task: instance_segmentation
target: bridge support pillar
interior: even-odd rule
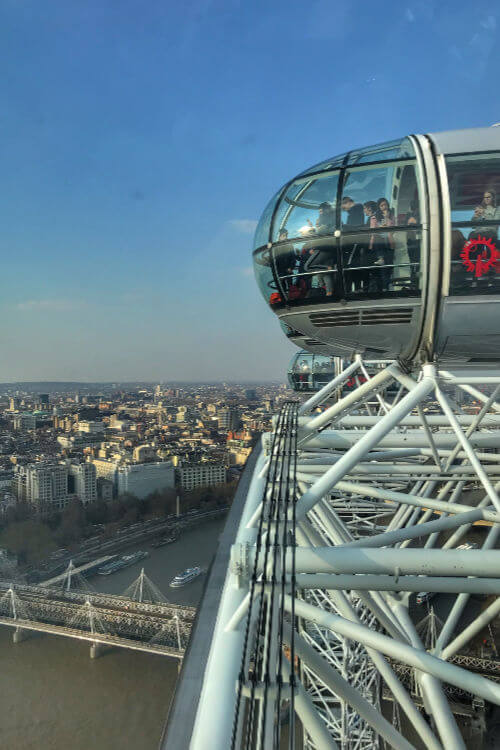
[[[26,629],[20,627],[16,627],[13,633],[13,643],[19,643],[27,639],[30,635],[30,631]]]
[[[99,658],[103,653],[105,648],[102,644],[95,642],[91,644],[90,649],[90,658],[93,659]]]
[[[100,657],[107,652],[111,650],[114,646],[103,644],[104,643],[92,642],[90,648],[90,658],[95,659]]]

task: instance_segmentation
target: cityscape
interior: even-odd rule
[[[105,534],[114,533],[142,518],[147,506],[151,517],[160,510],[164,515],[175,510],[177,497],[183,511],[212,507],[214,503],[227,505],[247,459],[261,434],[270,428],[272,414],[291,393],[285,385],[190,384],[186,385],[80,384],[51,384],[51,393],[40,393],[15,385],[2,385],[0,446],[1,456],[0,490],[1,560],[10,567],[15,563],[23,573],[34,567],[74,554],[77,545],[82,543],[107,521]]]
[[[0,0],[0,156],[2,167],[0,313],[0,750],[497,750],[500,744],[500,117],[496,87],[500,10],[495,0],[416,0],[373,7],[361,2],[194,0],[185,3],[130,0]]]

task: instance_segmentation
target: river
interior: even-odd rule
[[[89,659],[89,644],[63,637],[35,634],[20,644],[12,644],[12,629],[0,626],[0,656],[2,668],[0,672],[0,747],[4,750],[49,750],[122,750],[130,748],[157,750],[158,744],[178,673],[178,662],[169,658],[121,649],[111,649],[98,659]],[[168,584],[177,573],[192,565],[209,566],[225,521],[219,519],[185,531],[175,543],[154,549],[144,544],[134,549],[147,549],[150,557],[108,577],[94,576],[90,584],[100,591],[121,594],[139,574],[141,567],[171,602],[197,605],[203,590],[204,576],[181,589],[170,589]]]

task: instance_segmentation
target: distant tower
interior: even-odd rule
[[[20,407],[21,401],[21,399],[17,397],[11,397],[10,400],[9,404],[10,403],[9,407],[10,411],[18,411]]]

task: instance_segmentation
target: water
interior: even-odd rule
[[[70,747],[74,750],[122,750],[126,748],[157,749],[169,703],[173,693],[178,672],[178,662],[168,658],[120,649],[111,650],[96,660],[89,659],[89,644],[57,636],[34,635],[22,643],[13,645],[11,628],[0,627],[0,747],[4,750],[66,750]],[[179,541],[153,550],[143,543],[134,549],[147,549],[151,556],[110,576],[96,576],[91,579],[92,586],[103,592],[122,593],[139,574],[141,567],[171,602],[197,605],[203,589],[204,576],[180,589],[169,588],[168,583],[179,572],[192,565],[209,566],[224,523],[222,518],[184,532]]]

